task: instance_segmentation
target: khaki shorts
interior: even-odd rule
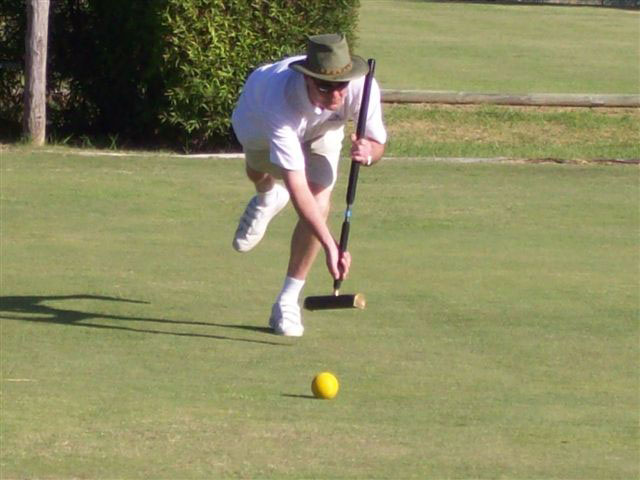
[[[322,136],[304,143],[302,147],[305,158],[305,170],[308,181],[326,187],[332,188],[337,178],[337,169],[344,136],[344,125],[337,129],[329,130]],[[274,178],[282,179],[280,167],[270,162],[270,152],[266,150],[245,150],[246,165],[254,170],[271,174]]]

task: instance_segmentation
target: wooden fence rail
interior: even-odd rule
[[[517,94],[482,93],[439,91],[405,90],[388,90],[382,90],[382,101],[386,103],[423,103],[446,104],[484,104],[526,106],[554,106],[577,107],[629,107],[636,108],[640,107],[640,95],[628,94]]]

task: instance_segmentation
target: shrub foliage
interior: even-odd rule
[[[347,0],[333,1],[300,0],[294,1],[195,0],[170,0],[163,14],[163,22],[171,36],[164,50],[167,107],[161,116],[163,120],[188,135],[188,143],[197,145],[215,138],[222,138],[228,133],[230,124],[229,115],[246,77],[251,70],[261,63],[304,51],[306,35],[331,31],[347,32],[352,41],[358,2]]]
[[[307,34],[344,31],[353,44],[359,0],[135,0],[59,0],[51,3],[50,14],[48,66],[48,91],[49,131],[58,136],[76,135],[116,136],[125,142],[162,144],[190,149],[201,149],[225,146],[231,141],[230,114],[246,76],[259,64],[304,51]],[[19,125],[24,59],[25,8],[23,0],[4,0],[0,13],[0,92],[4,100],[0,104],[0,116],[6,124]]]
[[[24,19],[26,8],[23,1],[17,0],[4,0],[4,3],[0,3],[0,140],[8,134],[13,135],[20,131],[20,121],[22,114],[22,96],[24,79],[22,71],[23,57],[24,48],[26,27]]]

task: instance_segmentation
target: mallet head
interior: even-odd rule
[[[304,308],[311,311],[316,310],[341,309],[355,308],[364,309],[366,305],[366,300],[364,294],[360,293],[355,294],[339,295],[315,296],[311,296],[304,299]]]

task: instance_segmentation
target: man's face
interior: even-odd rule
[[[310,101],[313,105],[324,109],[334,111],[339,109],[343,104],[347,93],[347,89],[349,82],[329,82],[320,80],[305,76],[306,85]]]

